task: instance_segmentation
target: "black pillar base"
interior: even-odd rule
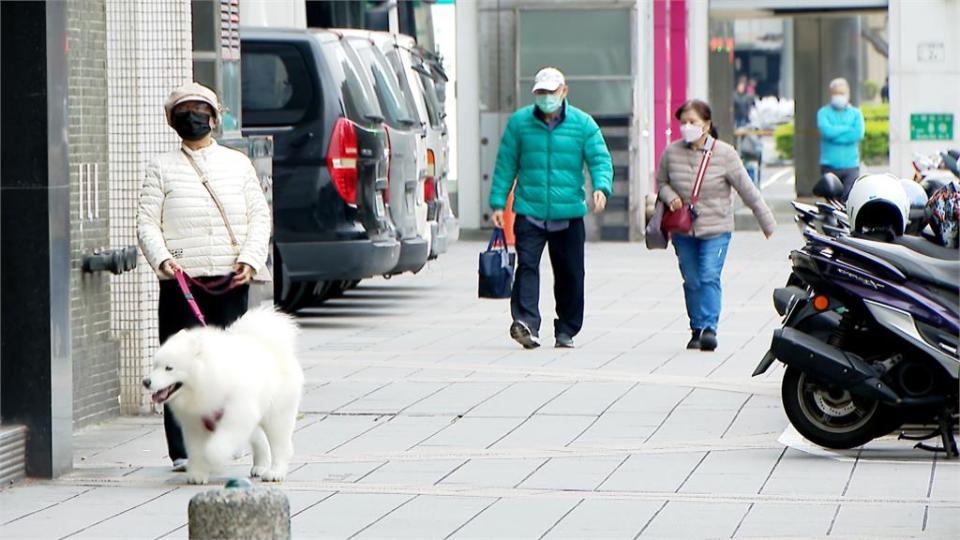
[[[21,423],[28,428],[27,475],[53,478],[72,467],[72,372],[70,361],[69,288],[69,193],[66,133],[66,4],[52,2],[0,2],[2,73],[0,77],[0,146],[6,150],[0,154],[0,353],[0,412],[3,422]]]

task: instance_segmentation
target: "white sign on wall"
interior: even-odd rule
[[[945,43],[942,41],[931,41],[927,42],[920,42],[917,46],[917,61],[923,63],[940,63],[945,61],[946,53]]]

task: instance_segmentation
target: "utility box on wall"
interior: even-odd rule
[[[220,144],[237,150],[246,154],[251,160],[270,209],[271,215],[273,211],[272,200],[272,187],[273,181],[272,172],[273,150],[273,136],[257,136],[239,137],[232,138],[222,138],[218,140]],[[264,302],[272,302],[274,296],[272,282],[254,281],[251,285],[249,299],[249,303],[251,307],[259,305]],[[269,249],[267,259],[266,268],[258,277],[262,278],[273,274],[273,250]]]

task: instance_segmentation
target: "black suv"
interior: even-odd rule
[[[243,134],[274,136],[273,185],[275,303],[285,310],[294,311],[334,284],[338,286],[388,272],[396,266],[400,255],[400,243],[385,205],[388,194],[389,151],[383,116],[368,80],[345,52],[338,35],[329,32],[294,30],[243,28],[241,34]]]

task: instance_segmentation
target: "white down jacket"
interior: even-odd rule
[[[192,277],[229,275],[235,262],[246,263],[256,270],[258,281],[267,278],[265,268],[271,231],[271,217],[261,186],[250,160],[242,153],[214,143],[195,151],[183,146],[206,176],[222,205],[239,244],[234,247],[220,213],[198,175],[180,149],[157,155],[148,165],[140,194],[137,219],[139,243],[145,257],[161,279],[170,279],[159,270],[160,263],[172,258]]]

